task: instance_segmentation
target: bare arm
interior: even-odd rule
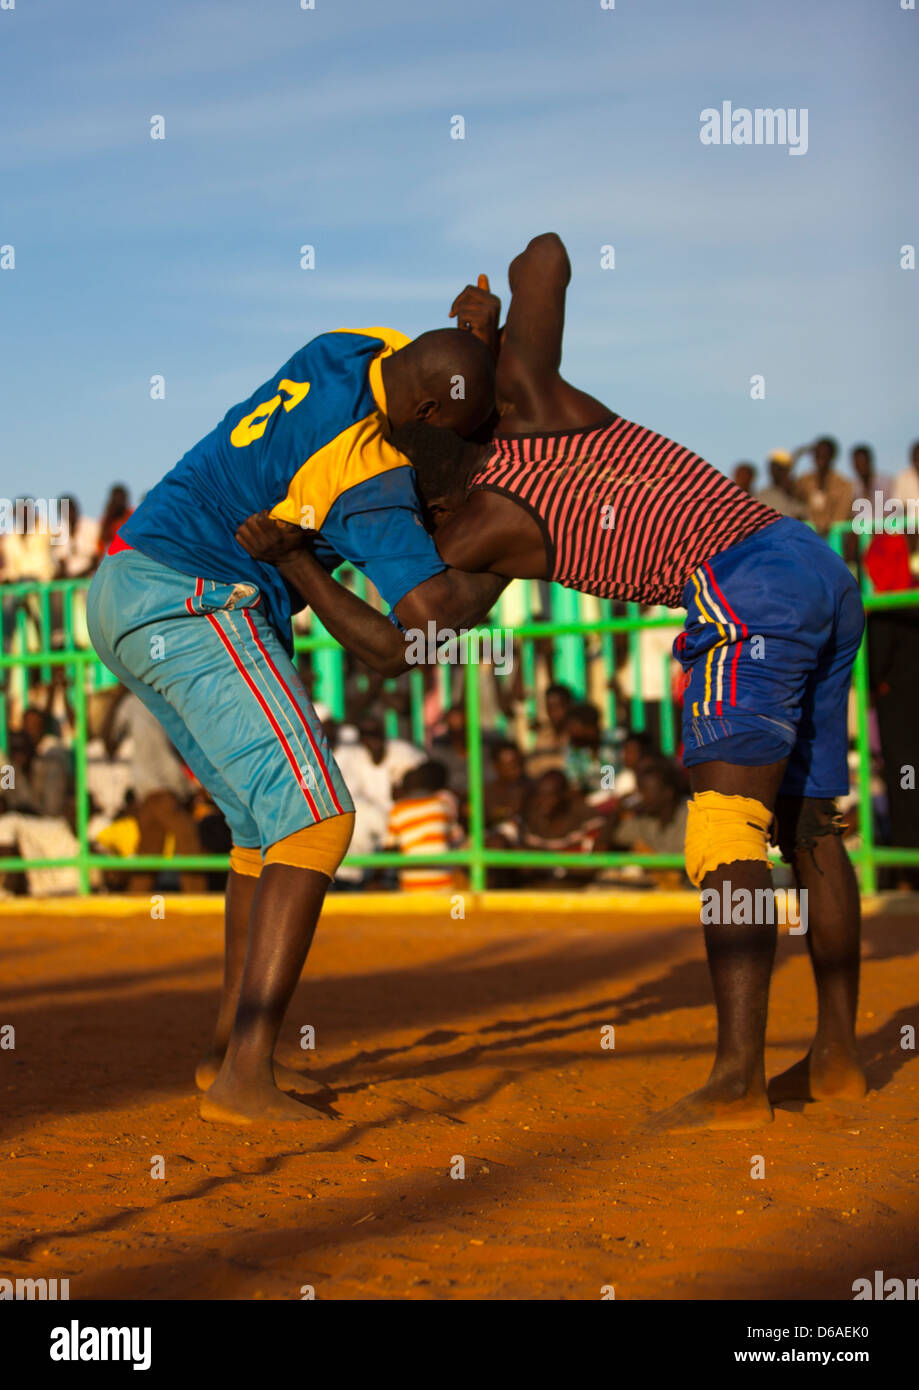
[[[389,620],[329,575],[303,543],[305,535],[301,529],[258,513],[244,522],[235,535],[240,545],[256,559],[276,565],[287,582],[299,592],[332,635],[373,669],[386,676],[398,676],[412,664],[407,658],[408,649],[414,654],[418,645],[407,648],[406,635]],[[483,620],[506,584],[506,579],[490,574],[470,574],[449,568],[416,586],[398,602],[395,612],[404,629],[420,629],[426,638],[429,622],[458,632]]]
[[[560,374],[566,293],[572,271],[565,246],[554,232],[536,236],[510,264],[508,275],[512,295],[497,362],[496,395],[501,406],[501,423],[496,433],[535,433],[554,430],[587,428],[604,423],[613,415],[607,406],[566,382]]]
[[[327,573],[308,550],[302,548],[279,562],[278,568],[285,580],[297,590],[331,635],[343,646],[349,649],[367,665],[384,676],[397,676],[406,668],[404,636],[392,623]]]
[[[571,274],[566,248],[555,233],[546,233],[533,239],[511,263],[508,274],[512,298],[505,328],[499,328],[500,300],[491,293],[487,276],[479,274],[477,286],[467,285],[450,307],[450,317],[456,317],[459,329],[471,332],[487,345],[497,359],[496,394],[500,416],[524,420],[539,419],[539,405],[561,385],[560,371],[566,290]]]
[[[528,245],[509,265],[508,278],[512,297],[505,325],[497,376],[508,384],[522,374],[534,385],[551,383],[558,375],[561,362],[566,291],[572,273],[565,245],[555,233],[546,233],[532,239]]]
[[[373,669],[390,678],[401,674],[413,664],[407,657],[417,651],[417,644],[408,645],[405,632],[329,575],[306,549],[294,552],[279,563],[279,570],[287,581],[297,589],[332,636]],[[420,630],[426,640],[429,622],[457,633],[483,620],[508,581],[495,575],[474,575],[448,569],[416,586],[396,606],[395,612],[405,630]]]

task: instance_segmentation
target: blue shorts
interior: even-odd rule
[[[857,585],[844,562],[811,530],[800,521],[784,518],[706,561],[691,575],[682,598],[688,612],[685,627],[674,644],[674,655],[690,674],[683,710],[684,764],[689,767],[712,760],[756,767],[789,758],[780,794],[828,799],[848,792],[847,702],[852,668],[864,630],[864,611]]]
[[[99,658],[155,715],[185,762],[222,810],[236,846],[265,849],[298,830],[354,809],[304,685],[276,633],[262,613],[258,588],[250,582],[231,584],[180,574],[132,548],[105,557],[92,581],[87,604],[88,631]]]

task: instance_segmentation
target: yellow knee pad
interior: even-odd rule
[[[285,864],[290,866],[310,869],[319,872],[332,879],[346,853],[352,837],[354,826],[354,813],[346,813],[323,820],[295,832],[271,845],[265,853],[264,862]]]
[[[767,843],[772,814],[759,800],[709,790],[697,794],[689,801],[685,845],[686,872],[692,883],[699,887],[706,874],[720,866],[742,860],[768,862]]]
[[[230,853],[230,868],[237,873],[246,876],[258,877],[261,873],[262,863],[260,848],[244,847],[232,845]]]

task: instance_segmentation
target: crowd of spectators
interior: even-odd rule
[[[10,516],[22,519],[22,524],[5,526],[0,531],[0,584],[40,582],[89,576],[95,569],[118,529],[132,513],[129,492],[123,484],[117,484],[111,487],[102,515],[97,519],[84,514],[75,496],[65,495],[50,502],[26,496],[9,501]]]
[[[861,500],[880,507],[883,516],[884,504],[895,501],[914,511],[919,500],[919,440],[912,445],[908,465],[894,476],[877,472],[873,448],[866,444],[855,444],[849,451],[849,477],[838,469],[839,445],[833,437],[825,436],[793,451],[774,450],[767,459],[768,483],[759,489],[755,487],[758,471],[754,464],[742,461],[734,466],[733,479],[738,486],[783,515],[808,522],[820,535],[827,536],[834,524],[851,522]],[[798,471],[799,461],[809,456],[814,466],[806,471]],[[916,552],[915,534],[911,551]]]
[[[664,713],[673,715],[677,731],[684,675],[670,653],[676,627],[642,629],[635,643],[617,635],[611,648],[589,643],[582,691],[557,678],[558,650],[551,641],[534,642],[526,687],[520,658],[502,679],[491,668],[423,670],[422,716],[406,678],[385,683],[345,653],[344,718],[335,721],[320,707],[325,734],[357,807],[352,857],[390,849],[405,856],[445,854],[469,844],[472,817],[463,681],[478,680],[482,713],[482,835],[489,850],[536,852],[541,858],[530,866],[495,864],[488,871],[488,886],[686,886],[681,867],[636,866],[636,855],[682,856],[688,786],[677,750],[665,756]],[[88,695],[87,800],[88,839],[94,851],[111,856],[226,854],[231,841],[222,816],[139,699],[121,686],[107,686]],[[65,666],[34,667],[5,678],[6,735],[0,742],[0,894],[77,892],[78,872],[70,866],[2,873],[2,856],[67,859],[78,852],[73,744],[75,727]],[[872,760],[871,814],[878,842],[919,849],[915,780],[900,775],[915,759],[911,704],[919,670],[919,607],[873,613],[869,623]],[[757,493],[755,465],[738,463],[734,481],[783,514],[808,521],[825,536],[836,521],[850,522],[858,498],[919,502],[919,442],[912,447],[909,466],[894,478],[876,472],[871,448],[861,444],[850,450],[851,478],[837,471],[838,445],[827,437],[792,453],[777,451],[768,459],[768,482]],[[126,488],[115,486],[98,521],[83,515],[75,499],[67,498],[66,529],[54,542],[41,533],[0,535],[0,601],[5,651],[24,611],[27,628],[38,631],[37,597],[9,589],[10,584],[89,576],[131,508]],[[877,590],[919,586],[919,538],[909,526],[869,538],[845,537],[844,553],[853,570],[863,565]],[[345,893],[369,886],[448,892],[463,887],[467,871],[447,860],[432,867],[341,866],[334,888]],[[216,890],[225,882],[222,872],[141,873],[110,867],[92,871],[92,887],[109,891]],[[627,861],[615,867],[557,863],[558,855],[621,852]],[[852,794],[844,806],[850,844],[858,844],[863,809]],[[918,887],[916,872],[895,868],[881,871],[884,887]],[[51,648],[63,641],[61,604],[53,594]],[[71,638],[82,646],[88,639],[70,612]],[[308,686],[313,680],[310,658],[299,659]],[[811,454],[814,468],[798,475],[799,459]]]

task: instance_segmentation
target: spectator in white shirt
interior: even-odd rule
[[[352,854],[369,853],[376,851],[385,837],[395,791],[409,770],[427,761],[427,754],[413,744],[398,738],[386,739],[382,719],[368,714],[357,725],[358,742],[340,741],[335,748],[335,758],[355,805],[355,826],[350,849]],[[343,866],[335,877],[345,882],[362,880],[362,871],[350,866]],[[347,739],[347,726],[341,730],[342,740]]]

